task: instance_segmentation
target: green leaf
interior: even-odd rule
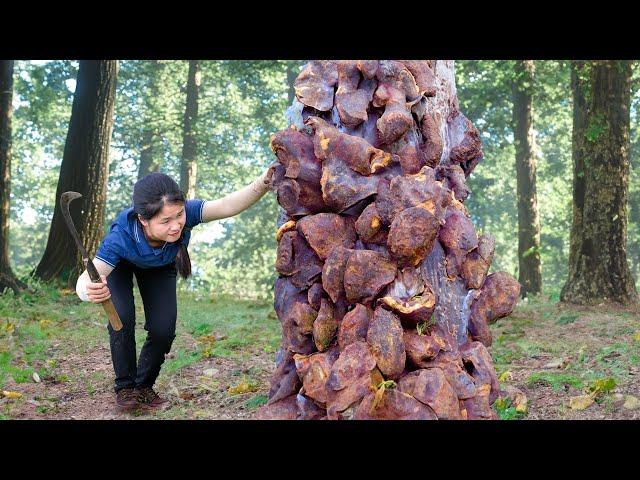
[[[387,380],[382,382],[378,385],[378,389],[382,388],[389,389],[396,388],[397,386],[396,382],[392,380]]]
[[[593,394],[608,393],[615,389],[616,385],[615,379],[611,377],[596,380],[589,386],[588,390]]]

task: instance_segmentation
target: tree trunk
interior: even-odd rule
[[[292,105],[291,104],[295,98],[294,82],[297,76],[297,69],[298,61],[294,61],[288,60],[286,67],[287,78],[288,92],[288,105]]]
[[[190,60],[188,76],[186,106],[184,118],[184,129],[182,159],[181,166],[180,186],[189,200],[195,198],[197,167],[197,160],[196,125],[198,113],[198,93],[201,82],[200,64],[198,60]]]
[[[603,302],[613,302],[627,304],[637,301],[637,294],[626,257],[627,203],[628,197],[629,169],[630,89],[631,65],[629,61],[577,61],[572,64],[572,86],[574,101],[573,155],[574,174],[573,197],[573,222],[570,240],[569,272],[567,281],[561,291],[561,300],[568,303],[585,304],[597,304]]]
[[[501,393],[488,349],[492,339],[488,324],[510,313],[517,303],[521,285],[503,271],[487,275],[493,256],[493,238],[487,234],[477,236],[464,202],[469,195],[466,179],[483,157],[479,132],[459,110],[453,61],[365,61],[310,61],[294,81],[295,94],[302,108],[288,109],[292,127],[272,135],[270,145],[277,158],[272,184],[283,212],[278,222],[275,297],[275,311],[282,325],[282,338],[267,404],[257,413],[260,418],[313,419],[464,419],[497,418],[490,406]]]
[[[138,180],[142,178],[150,173],[159,171],[159,163],[154,155],[155,151],[153,142],[154,140],[154,131],[146,125],[143,130],[141,147],[140,152],[140,161],[138,175]]]
[[[153,172],[158,172],[162,162],[156,148],[155,140],[158,134],[157,130],[155,116],[159,114],[153,106],[159,93],[159,78],[160,64],[158,60],[150,60],[148,86],[147,96],[145,106],[144,124],[140,149],[140,160],[138,172],[138,180]]]
[[[12,129],[11,123],[12,119],[13,75],[14,60],[0,60],[0,294],[6,288],[10,288],[16,293],[26,286],[17,280],[12,270],[9,255],[10,196]]]
[[[112,131],[115,90],[118,67],[117,61],[111,60],[80,61],[76,88],[70,121],[55,199],[55,207],[46,248],[43,256],[34,274],[45,281],[58,278],[73,286],[79,270],[84,269],[79,252],[70,234],[60,211],[60,195],[68,190],[82,193],[82,198],[70,203],[70,212],[80,238],[90,257],[94,255],[104,235],[103,226],[107,184],[109,149]]]
[[[516,78],[513,85],[513,127],[516,155],[519,240],[518,247],[519,269],[519,281],[523,288],[521,292],[523,297],[530,293],[535,295],[541,293],[542,288],[540,254],[540,229],[536,188],[536,163],[534,147],[533,124],[533,110],[532,103],[534,76],[534,62],[530,60],[516,61],[515,68]]]

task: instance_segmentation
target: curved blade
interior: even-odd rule
[[[77,231],[74,224],[70,214],[69,207],[70,202],[83,196],[80,193],[72,191],[69,191],[62,194],[60,202],[62,213],[69,230],[79,249],[83,258],[88,258],[88,255],[78,236]]]

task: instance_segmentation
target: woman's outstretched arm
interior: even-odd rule
[[[231,217],[236,215],[247,209],[255,203],[268,191],[274,167],[270,166],[262,175],[257,178],[250,184],[222,198],[204,202],[202,217],[204,223],[219,219]]]

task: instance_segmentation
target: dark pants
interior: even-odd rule
[[[112,359],[116,377],[115,382],[115,391],[125,388],[133,388],[152,387],[174,339],[177,313],[176,294],[176,271],[175,264],[154,268],[142,269],[122,259],[106,279],[114,305],[122,321],[123,328],[116,332],[108,325]],[[135,319],[135,312],[133,290],[133,274],[135,274],[144,306],[145,318],[144,328],[148,333],[136,366]]]

